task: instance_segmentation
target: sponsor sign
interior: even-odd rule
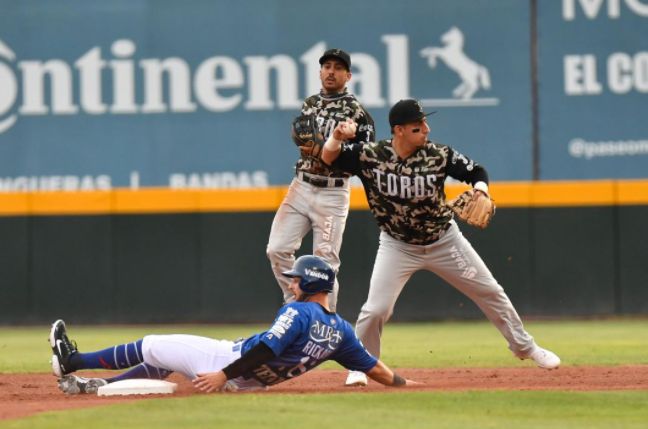
[[[242,4],[223,1],[194,1],[189,8],[174,1],[143,2],[115,1],[108,6],[76,0],[64,2],[75,14],[60,14],[61,5],[30,1],[5,3],[0,23],[0,191],[53,191],[151,187],[188,188],[259,188],[290,183],[298,152],[290,140],[289,125],[304,97],[319,91],[318,58],[326,48],[339,47],[351,52],[353,77],[349,87],[375,117],[378,138],[390,137],[386,115],[392,103],[410,96],[439,113],[430,119],[432,139],[448,144],[487,167],[492,180],[530,180],[533,171],[530,1],[506,0],[490,3],[473,0],[458,2],[405,0],[397,9],[387,0],[353,3],[353,12],[336,16],[336,26],[345,32],[331,31],[329,17],[315,4],[292,5],[288,13],[280,0],[251,0]],[[541,179],[571,179],[645,177],[647,122],[640,119],[648,91],[648,6],[639,0],[564,0],[538,3],[538,69],[540,169]],[[332,0],[329,7],[348,10],[348,2]]]
[[[551,2],[538,2],[539,30],[539,106],[541,179],[643,178],[648,176],[648,122],[644,120],[648,97],[648,2],[636,0],[562,0]]]

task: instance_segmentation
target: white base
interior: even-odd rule
[[[161,394],[171,394],[175,392],[177,387],[176,383],[161,380],[145,379],[129,379],[112,383],[99,387],[97,393],[98,396],[132,395]]]

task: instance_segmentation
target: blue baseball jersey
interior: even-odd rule
[[[351,325],[335,313],[328,312],[320,304],[308,302],[292,302],[281,307],[271,329],[246,339],[242,345],[242,355],[262,341],[272,349],[276,357],[242,377],[255,379],[265,385],[273,385],[300,375],[316,367],[327,360],[334,360],[348,369],[366,372],[377,364],[377,359],[367,352],[357,337]]]

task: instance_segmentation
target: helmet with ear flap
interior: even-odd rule
[[[298,258],[295,262],[292,269],[283,273],[284,276],[293,278],[296,277],[300,278],[299,285],[300,289],[305,293],[310,294],[321,292],[332,293],[335,280],[335,273],[330,264],[320,257],[312,255],[305,255]]]

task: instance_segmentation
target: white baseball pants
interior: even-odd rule
[[[196,374],[219,371],[240,357],[240,344],[236,347],[236,343],[226,340],[217,340],[199,336],[179,334],[172,335],[148,335],[143,338],[142,347],[144,362],[155,367],[180,373],[190,379],[196,378]]]
[[[151,335],[143,337],[142,350],[144,362],[155,367],[180,373],[192,380],[199,374],[220,371],[231,363],[240,358],[242,342],[235,342],[227,340],[218,340],[200,336],[177,334],[171,335]],[[266,386],[254,379],[246,379],[239,377],[228,381],[222,390],[230,391],[266,389]]]
[[[289,290],[290,279],[282,275],[282,272],[290,270],[295,260],[295,253],[300,247],[304,236],[312,229],[313,233],[313,254],[321,257],[327,261],[337,274],[340,266],[340,259],[339,255],[348,213],[350,194],[348,179],[342,187],[316,187],[297,178],[294,178],[283,201],[274,218],[267,247],[267,255],[270,260],[273,272],[283,292],[284,302],[291,302],[295,298]],[[333,292],[329,297],[330,310],[335,311],[339,286],[336,278]]]

